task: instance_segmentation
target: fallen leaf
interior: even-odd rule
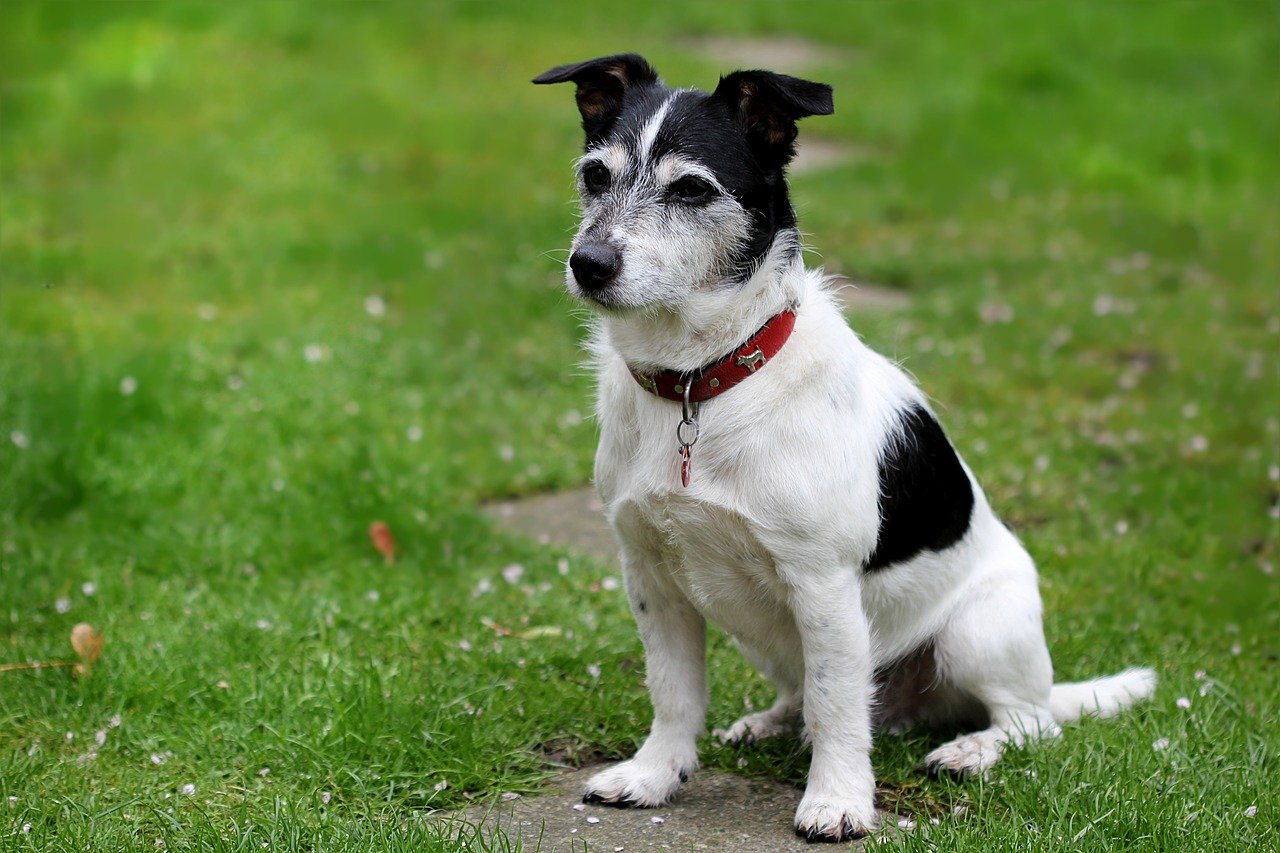
[[[513,635],[513,631],[497,623],[493,620],[487,617],[481,617],[480,622],[486,627],[492,630],[496,634],[500,636],[508,637]]]
[[[564,630],[558,626],[536,626],[513,634],[518,639],[533,639],[549,637],[558,637],[563,636]]]
[[[80,676],[86,675],[99,658],[104,641],[103,636],[91,625],[87,623],[80,623],[74,626],[70,636],[71,645],[81,660],[72,667],[73,674]]]
[[[386,565],[394,565],[397,549],[396,543],[389,527],[384,521],[374,521],[369,528],[369,535],[374,547],[383,557]]]

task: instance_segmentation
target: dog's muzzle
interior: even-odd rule
[[[572,253],[568,262],[574,277],[585,293],[589,294],[600,290],[613,281],[621,268],[622,260],[617,250],[607,242],[599,241],[584,244]]]

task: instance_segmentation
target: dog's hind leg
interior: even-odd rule
[[[793,631],[786,639],[776,637],[767,649],[738,639],[737,644],[744,656],[774,685],[777,695],[774,704],[767,710],[742,716],[727,729],[715,731],[715,735],[724,744],[750,744],[795,731],[801,722],[803,685],[800,680],[803,670],[803,656],[798,635]]]
[[[708,698],[705,673],[705,622],[663,569],[658,555],[633,547],[623,547],[622,559],[627,592],[646,652],[646,679],[655,714],[649,735],[634,757],[592,776],[584,793],[583,801],[618,806],[656,807],[667,802],[698,766],[696,738],[703,732]]]
[[[1001,541],[995,543],[997,553],[969,583],[953,614],[935,637],[935,652],[939,674],[949,687],[975,699],[986,712],[989,727],[956,738],[932,751],[924,760],[929,773],[981,774],[997,762],[1007,744],[1058,736],[1061,730],[1051,710],[1052,666],[1042,629],[1042,610],[1033,563],[1012,534],[1000,527]]]

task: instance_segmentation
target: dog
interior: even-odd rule
[[[552,68],[533,83],[574,83],[586,146],[576,168],[583,215],[567,262],[566,289],[596,312],[590,344],[598,382],[595,482],[617,540],[628,599],[645,648],[647,682],[654,713],[650,734],[633,758],[596,774],[586,786],[585,802],[650,808],[668,802],[696,768],[708,703],[704,652],[707,621],[717,623],[777,690],[776,703],[717,732],[728,743],[754,742],[802,727],[813,751],[806,788],[795,815],[795,832],[810,841],[840,841],[867,835],[878,827],[870,752],[873,730],[899,732],[918,725],[973,727],[924,759],[930,773],[980,774],[996,763],[1005,745],[1059,736],[1061,725],[1085,715],[1110,716],[1154,693],[1155,673],[1142,667],[1087,682],[1054,684],[1034,563],[1015,535],[1000,522],[919,390],[899,368],[864,345],[847,324],[820,271],[806,269],[784,170],[794,154],[798,119],[833,113],[831,86],[759,69],[723,76],[713,92],[668,88],[643,56],[622,54]]]

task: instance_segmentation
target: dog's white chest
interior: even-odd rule
[[[658,562],[703,616],[736,636],[749,638],[767,629],[783,611],[784,591],[776,570],[776,560],[746,517],[726,507],[669,491],[620,502],[614,522],[627,530],[627,535],[659,558]]]

